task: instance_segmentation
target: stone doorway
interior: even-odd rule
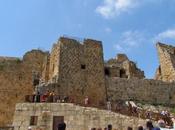
[[[53,130],[58,130],[58,125],[59,123],[63,123],[64,121],[64,116],[54,116],[53,119]]]

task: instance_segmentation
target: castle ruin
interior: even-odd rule
[[[32,94],[33,89],[32,82],[32,75],[34,71],[39,76],[35,76],[36,80],[35,89],[37,91],[44,92],[48,90],[55,91],[56,94],[68,95],[74,98],[79,104],[87,95],[90,99],[92,104],[98,105],[108,100],[116,102],[120,100],[125,101],[130,100],[143,103],[168,105],[173,107],[175,104],[175,60],[175,48],[161,43],[156,44],[159,56],[160,65],[157,69],[155,79],[145,79],[144,71],[140,70],[134,62],[129,60],[125,54],[119,54],[114,58],[104,62],[103,55],[103,51],[102,42],[90,39],[86,39],[82,42],[68,37],[61,37],[56,44],[54,44],[51,53],[34,50],[25,54],[24,59],[12,58],[0,58],[0,89],[6,91],[6,93],[1,92],[1,98],[6,97],[7,100],[0,104],[0,111],[1,113],[0,124],[11,124],[15,104],[19,103],[16,107],[13,125],[15,126],[15,130],[25,130],[29,124],[30,117],[37,116],[40,118],[40,125],[42,125],[42,111],[50,111],[49,120],[49,130],[52,130],[53,116],[62,116],[66,114],[66,109],[72,108],[74,110],[78,110],[77,114],[82,112],[80,111],[89,111],[93,113],[98,113],[98,110],[93,111],[73,106],[62,106],[65,112],[59,115],[60,110],[52,109],[51,104],[23,104],[18,102],[24,102],[25,95]],[[94,120],[98,121],[97,126],[104,125],[100,123],[103,118],[100,113],[99,115],[94,117]],[[76,113],[72,112],[73,115],[67,115],[73,120]],[[82,115],[80,119],[88,121],[90,120]],[[25,121],[23,126],[19,129],[21,121]],[[114,117],[118,118],[118,115],[112,114]],[[82,121],[81,128],[84,126]],[[92,126],[93,126],[93,123],[88,123]],[[33,110],[30,109],[31,105]],[[25,112],[26,116],[23,116]],[[105,118],[111,118],[107,116]],[[11,106],[7,109],[9,105]]]
[[[46,91],[46,89],[54,90],[58,94],[60,93],[66,95],[74,96],[78,102],[80,101],[86,96],[90,97],[94,104],[97,104],[102,101],[107,100],[117,101],[118,100],[131,100],[148,103],[169,105],[175,104],[175,89],[173,81],[172,83],[173,74],[169,73],[169,77],[166,81],[166,83],[164,79],[159,80],[149,79],[145,79],[144,71],[140,70],[134,62],[129,60],[125,54],[119,54],[114,58],[104,62],[103,55],[103,51],[101,42],[89,39],[85,39],[83,43],[81,43],[77,40],[65,37],[61,37],[56,44],[54,44],[51,52],[46,59],[43,70],[43,74],[42,78],[45,83],[38,86],[42,91]],[[167,71],[171,68],[173,69],[173,66],[167,68],[162,60],[166,60],[171,66],[173,61],[162,56],[165,52],[162,55],[162,46],[167,46],[162,44],[160,50],[160,43],[158,43],[157,47],[159,53],[161,66],[162,70]],[[170,70],[169,72],[174,72]]]

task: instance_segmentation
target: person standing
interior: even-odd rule
[[[111,111],[112,105],[110,101],[107,101],[107,110]]]
[[[84,102],[85,106],[87,107],[89,104],[89,100],[88,96],[86,96]]]
[[[32,130],[32,127],[30,126],[29,125],[28,130]]]
[[[110,123],[107,127],[107,130],[112,130],[112,125]]]

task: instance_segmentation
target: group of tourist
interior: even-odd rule
[[[47,90],[45,93],[41,93],[38,91],[33,93],[33,102],[53,102],[55,93],[56,92]]]
[[[114,111],[119,113],[131,116],[135,116],[143,118],[152,120],[156,120],[155,117],[152,116],[156,114],[150,111],[146,111],[142,110],[132,103],[131,104],[129,100],[127,103],[127,105],[123,105],[116,103],[115,104],[109,100],[107,100],[106,105],[106,109],[110,111]],[[63,97],[55,95],[55,93],[56,92],[47,90],[46,92],[41,94],[41,93],[38,92],[34,94],[33,99],[34,102],[57,102],[59,103],[72,102],[70,97],[69,96],[65,96]],[[159,115],[159,118],[158,123],[161,130],[166,130],[165,128],[171,124],[172,126],[172,123],[169,112],[167,111],[162,111],[159,113],[155,113]],[[154,130],[159,129],[157,127],[153,129],[153,126],[151,122],[147,122],[146,129],[145,129],[141,126],[138,127],[138,130]],[[91,106],[90,101],[88,96],[85,96],[84,101],[84,106],[86,107]],[[104,130],[115,130],[117,129],[112,129],[112,125],[108,125]],[[93,128],[90,130],[102,130],[102,128]],[[130,127],[128,127],[128,130],[132,130],[132,128]],[[75,102],[73,101],[73,103],[77,103]],[[122,111],[126,110],[125,111],[125,112]],[[143,114],[144,111],[144,116]],[[142,117],[141,115],[142,112]]]
[[[171,125],[172,125],[172,122],[170,114],[167,110],[161,111],[160,113],[158,112],[154,112],[149,110],[149,111],[143,109],[136,106],[135,103],[128,101],[127,100],[127,104],[124,105],[120,103],[114,103],[112,104],[109,100],[108,102],[107,100],[106,105],[107,110],[112,110],[112,111],[120,113],[126,115],[130,116],[134,116],[145,119],[155,120],[155,121],[159,120],[165,124],[166,126]]]
[[[105,129],[99,128],[91,128],[91,130],[115,130],[117,129],[112,129],[112,125],[110,124],[108,124],[107,127],[103,128]]]
[[[147,121],[145,126],[139,125],[137,128],[137,130],[175,130],[175,127],[169,128],[162,127],[162,124],[159,123],[159,121],[157,126],[154,126],[152,122],[150,120],[148,121]],[[119,130],[121,129],[112,128],[114,127],[110,124],[108,124],[107,127],[103,128],[105,129],[99,128],[92,128],[89,130]],[[57,127],[57,130],[66,130],[66,126],[65,122],[61,122],[63,123],[59,123]],[[128,125],[127,130],[133,130],[133,128],[129,126]],[[32,130],[32,127],[28,127],[28,130]],[[172,120],[174,124],[175,122],[174,118],[173,117]]]
[[[56,96],[55,91],[53,91],[47,90],[47,91],[43,93],[39,92],[34,92],[32,96],[32,101],[30,100],[32,102],[39,102],[37,103],[42,102],[56,102],[61,103],[68,102],[69,98],[68,96],[63,96],[57,95]]]
[[[137,130],[175,130],[175,126],[174,126],[170,128],[165,128],[165,126],[162,126],[162,123],[161,125],[159,121],[157,124],[157,126],[154,126],[152,122],[152,121],[149,120],[147,121],[145,126],[139,125],[137,128]],[[91,130],[121,130],[119,129],[113,128],[111,124],[108,125],[108,126],[103,129],[101,128],[91,128]],[[128,130],[134,130],[132,127],[128,126],[127,129]],[[174,124],[175,122],[174,118],[173,117],[172,120]]]

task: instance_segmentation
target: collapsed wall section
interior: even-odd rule
[[[57,80],[59,75],[59,71],[60,59],[60,45],[58,40],[58,43],[54,44],[51,51],[50,57],[49,61],[50,59],[49,68],[49,80]]]
[[[143,71],[137,67],[136,63],[132,61],[131,62],[125,54],[118,54],[115,59],[112,59],[108,60],[105,64],[105,75],[109,77],[114,77],[127,78],[131,79],[129,78],[136,78],[141,79],[145,78],[144,73],[144,71]]]
[[[160,43],[158,43],[156,44],[157,48],[159,57],[160,65],[160,66],[157,70],[156,74],[155,79],[161,80],[169,82],[175,81],[175,47],[168,45]]]

